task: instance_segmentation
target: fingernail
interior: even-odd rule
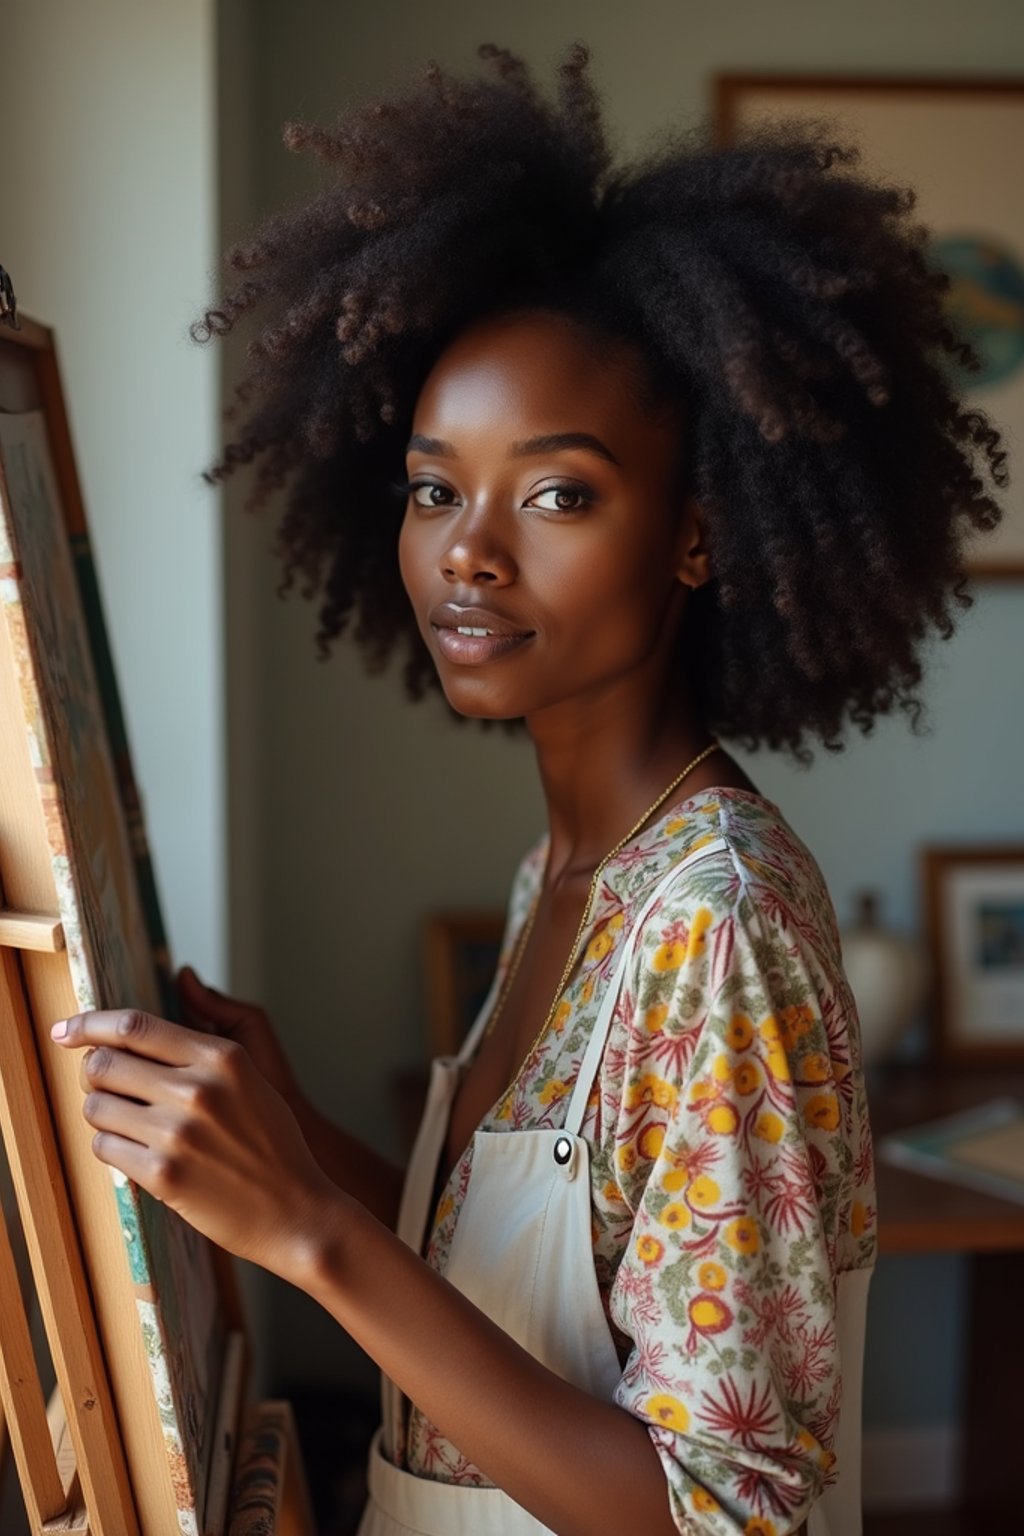
[[[50,1032],[53,1039],[60,1039],[66,1036],[67,1032],[67,1020],[57,1022],[53,1025]]]

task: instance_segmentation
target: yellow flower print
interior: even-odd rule
[[[435,1216],[435,1225],[442,1223],[452,1211],[454,1207],[454,1199],[451,1193],[447,1192],[441,1199],[438,1204]]]
[[[603,959],[611,950],[614,946],[614,940],[611,934],[605,929],[594,937],[587,946],[584,957],[586,961],[597,962]]]
[[[589,1003],[593,995],[594,989],[594,977],[591,975],[586,978],[580,992],[580,999],[585,1004]]]
[[[691,1103],[696,1103],[714,1096],[715,1090],[709,1083],[697,1081],[691,1086],[689,1097]]]
[[[670,1109],[675,1106],[678,1096],[678,1090],[672,1082],[652,1074],[645,1074],[638,1083],[631,1084],[627,1094],[627,1108],[635,1108],[644,1103],[652,1103],[661,1108]]]
[[[654,1161],[658,1156],[664,1143],[665,1133],[664,1126],[659,1124],[651,1124],[644,1127],[638,1137],[638,1148],[641,1156]]]
[[[693,1508],[698,1511],[710,1513],[718,1511],[720,1507],[717,1500],[706,1490],[701,1487],[696,1487],[692,1492],[691,1497]]]
[[[663,1188],[669,1192],[677,1192],[685,1188],[689,1180],[688,1170],[684,1167],[679,1167],[671,1170],[664,1175],[662,1179]]]
[[[720,1083],[728,1082],[732,1074],[732,1067],[727,1056],[720,1053],[715,1059],[712,1065],[712,1076]]]
[[[686,957],[686,950],[682,943],[675,941],[660,944],[651,960],[652,969],[656,972],[661,973],[677,969],[682,965]]]
[[[710,802],[699,808],[701,814],[708,815],[712,815],[716,814],[720,811],[721,807],[719,802]],[[696,842],[690,847],[695,847],[700,846],[711,840],[711,834],[707,834]]]
[[[801,1427],[798,1432],[796,1438],[799,1445],[806,1450],[813,1451],[820,1451],[821,1447],[817,1439],[810,1431],[805,1428]]]
[[[507,1120],[511,1118],[512,1110],[512,1096],[508,1092],[501,1101],[495,1113],[495,1118],[499,1120]]]
[[[806,1082],[821,1083],[829,1080],[831,1073],[830,1061],[828,1057],[822,1053],[816,1051],[801,1058],[799,1066],[799,1077]]]
[[[791,1076],[787,1057],[784,1049],[777,1045],[770,1048],[766,1054],[767,1065],[774,1078],[779,1082],[788,1082]]]
[[[744,1528],[744,1536],[776,1536],[776,1526],[774,1522],[766,1517],[758,1516],[752,1516],[747,1522]]]
[[[637,1255],[643,1264],[649,1266],[655,1264],[660,1260],[664,1252],[664,1244],[651,1234],[643,1234],[637,1239],[636,1248]]]
[[[665,824],[664,830],[668,835],[673,836],[684,829],[688,824],[687,818],[683,817],[676,817]]]
[[[688,1226],[691,1220],[691,1214],[687,1206],[680,1202],[672,1202],[664,1208],[658,1219],[661,1224],[672,1230],[681,1230]]]
[[[702,906],[698,910],[694,917],[688,938],[686,956],[688,960],[695,958],[704,952],[706,945],[705,935],[713,920],[713,915],[710,909]]]
[[[756,1253],[760,1246],[760,1236],[756,1223],[748,1217],[740,1217],[729,1223],[724,1230],[723,1235],[726,1242],[738,1253],[748,1255]]]
[[[784,1123],[778,1115],[770,1111],[764,1111],[758,1115],[753,1127],[753,1134],[760,1139],[772,1143],[779,1143],[784,1133]]]
[[[551,1079],[542,1088],[538,1096],[540,1102],[546,1105],[553,1103],[565,1095],[568,1091],[568,1085],[563,1081],[556,1079]]]
[[[781,1038],[787,1050],[793,1050],[799,1039],[809,1032],[814,1016],[813,1010],[806,1004],[790,1006],[780,1011]]]
[[[668,1004],[659,1004],[649,1007],[644,1013],[644,1025],[647,1031],[653,1034],[658,1033],[662,1030],[668,1014]]]
[[[552,1028],[556,1034],[563,1031],[572,1011],[572,1005],[567,999],[563,999],[560,1003],[552,1019]]]
[[[648,1399],[645,1405],[645,1412],[653,1420],[670,1429],[684,1434],[689,1429],[690,1417],[688,1409],[678,1398],[665,1394],[656,1394]]]
[[[623,1198],[622,1194],[617,1185],[614,1181],[608,1180],[603,1189],[603,1197],[608,1201],[622,1204]]]
[[[707,1124],[712,1132],[722,1135],[730,1135],[736,1132],[739,1122],[739,1116],[737,1110],[731,1103],[723,1101],[710,1109],[707,1116]]]
[[[635,1167],[637,1160],[637,1150],[634,1142],[628,1142],[617,1147],[615,1155],[617,1164],[624,1171],[631,1172]]]
[[[717,1203],[721,1195],[721,1190],[717,1183],[706,1175],[700,1175],[689,1184],[688,1197],[690,1204],[704,1210],[711,1208]]]
[[[853,1236],[860,1237],[867,1227],[867,1211],[862,1201],[853,1201],[851,1209],[850,1229]]]
[[[783,1044],[781,1028],[776,1017],[770,1013],[758,1026],[758,1032],[767,1046],[766,1057],[769,1069],[778,1081],[788,1081],[790,1077],[788,1062]]]
[[[723,1266],[715,1261],[705,1261],[698,1267],[697,1274],[698,1283],[704,1290],[717,1291],[723,1289],[727,1282],[727,1272]]]
[[[607,930],[614,933],[619,931],[624,926],[624,915],[621,911],[614,914],[609,920],[607,924]]]
[[[739,1052],[747,1048],[753,1038],[753,1028],[751,1022],[747,1016],[742,1014],[735,1014],[727,1027],[725,1035],[727,1044],[735,1051]]]
[[[748,1096],[757,1090],[761,1083],[761,1074],[755,1062],[749,1060],[741,1063],[734,1069],[732,1081],[736,1092],[742,1096]]]
[[[715,1333],[723,1331],[733,1320],[732,1313],[726,1304],[716,1296],[708,1294],[695,1296],[689,1303],[687,1309],[688,1315],[694,1327],[705,1333]]]
[[[777,1043],[781,1040],[781,1029],[778,1020],[774,1014],[768,1014],[758,1026],[758,1032],[761,1037],[770,1047]]]
[[[839,1104],[835,1094],[826,1093],[810,1096],[804,1108],[804,1119],[807,1124],[825,1130],[835,1130],[839,1124],[840,1118]]]

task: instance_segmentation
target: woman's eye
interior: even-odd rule
[[[419,507],[432,508],[449,505],[454,493],[448,488],[438,483],[421,481],[412,483],[408,486],[408,491],[414,503]]]
[[[543,510],[559,512],[571,512],[584,510],[593,503],[593,495],[583,487],[571,485],[555,485],[543,489],[530,498],[529,504],[539,506]]]

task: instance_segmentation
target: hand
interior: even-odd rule
[[[92,1147],[97,1159],[120,1170],[216,1244],[293,1282],[303,1274],[329,1208],[341,1195],[315,1161],[291,1108],[261,1073],[241,1044],[136,1011],[95,1011],[67,1019],[65,1036],[55,1039],[65,1050],[93,1046],[81,1064],[84,1118],[96,1129]]]
[[[272,1023],[264,1010],[257,1005],[230,997],[203,983],[191,967],[185,966],[178,972],[177,983],[182,1023],[195,1030],[237,1042],[244,1047],[257,1069],[294,1110],[305,1104],[305,1097],[275,1033]]]

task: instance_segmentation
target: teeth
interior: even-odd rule
[[[485,628],[459,626],[457,630],[459,634],[468,636],[485,637],[493,633]]]

